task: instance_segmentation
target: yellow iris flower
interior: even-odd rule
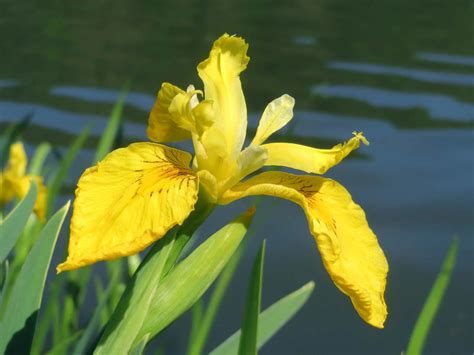
[[[40,220],[44,220],[46,209],[46,189],[40,176],[34,176],[26,175],[27,158],[22,142],[17,142],[10,145],[9,159],[5,168],[0,175],[0,208],[2,208],[7,204],[15,197],[21,199],[26,195],[29,190],[32,178],[38,184],[38,194],[36,202],[35,201],[34,211]]]
[[[382,328],[387,314],[384,296],[388,264],[375,235],[369,227],[362,209],[355,203],[345,188],[334,180],[313,175],[298,175],[277,171],[267,171],[243,181],[246,176],[265,166],[283,166],[321,175],[338,163],[362,142],[369,144],[360,132],[349,140],[330,149],[318,149],[291,143],[265,143],[268,137],[288,123],[293,115],[294,99],[286,94],[272,101],[263,112],[256,134],[249,146],[242,150],[247,129],[247,110],[239,76],[249,61],[247,54],[248,44],[241,38],[225,34],[214,43],[208,58],[197,66],[198,73],[204,84],[204,99],[199,102],[200,91],[191,86],[185,91],[169,83],[162,84],[149,117],[147,135],[154,143],[137,143],[111,152],[103,161],[85,171],[78,183],[72,219],[68,259],[58,266],[58,272],[73,269],[100,261],[137,253],[165,235],[172,227],[183,222],[194,208],[200,184],[213,203],[226,204],[250,195],[272,195],[295,202],[304,209],[311,233],[314,237],[325,267],[337,287],[350,298],[360,316],[371,325]],[[194,160],[190,154],[158,143],[184,140],[191,139],[195,149]]]

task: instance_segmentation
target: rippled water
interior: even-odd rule
[[[146,119],[157,90],[163,81],[200,86],[194,66],[206,56],[213,39],[225,32],[242,34],[250,44],[251,63],[242,78],[253,129],[266,103],[285,92],[297,98],[293,139],[324,147],[350,137],[352,130],[362,130],[372,143],[328,175],[343,183],[365,210],[391,265],[387,294],[390,315],[384,331],[369,328],[357,317],[348,300],[335,289],[324,271],[301,210],[287,202],[267,198],[257,215],[256,234],[228,295],[209,346],[216,345],[240,325],[248,271],[260,239],[267,238],[264,307],[309,280],[317,281],[314,295],[304,309],[262,352],[268,354],[311,354],[316,353],[399,354],[406,344],[412,327],[453,235],[459,235],[460,251],[453,279],[428,341],[427,354],[469,354],[474,350],[473,330],[474,269],[473,262],[473,181],[474,59],[472,5],[467,1],[444,2],[376,1],[272,1],[135,2],[122,0],[87,2],[3,3],[0,17],[0,128],[31,113],[31,129],[24,135],[30,154],[40,141],[52,141],[61,150],[90,122],[94,122],[93,136],[78,159],[69,182],[72,186],[91,158],[91,153],[113,104],[124,86],[130,87],[125,110],[124,143],[145,140]],[[188,324],[183,321],[168,329],[161,341],[172,354],[184,351]],[[248,200],[220,209],[204,230],[209,233],[249,204]]]

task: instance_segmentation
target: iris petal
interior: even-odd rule
[[[316,176],[299,176],[281,172],[265,172],[233,187],[222,196],[220,203],[229,203],[237,199],[252,195],[268,195],[280,197],[295,202],[304,209],[308,222],[310,231],[315,239],[325,267],[336,286],[345,294],[349,296],[356,310],[365,321],[376,327],[382,328],[387,315],[386,305],[384,299],[384,294],[388,269],[387,261],[375,235],[368,225],[364,211],[352,200],[351,196],[343,186],[333,180]]]
[[[287,143],[275,143],[263,144],[262,147],[266,148],[268,153],[268,158],[265,165],[270,166],[282,166],[299,170],[311,173],[323,174],[341,161],[353,151],[359,147],[361,141],[365,144],[369,143],[361,133],[353,133],[356,135],[343,144],[339,144],[330,149],[318,149],[302,145]]]
[[[136,143],[127,147],[115,150],[96,166],[86,170],[79,180],[71,223],[71,232],[69,246],[69,254],[66,261],[57,268],[59,272],[76,268],[103,260],[107,260],[136,253],[162,237],[172,227],[183,222],[194,208],[198,190],[198,177],[188,168],[191,157],[188,153],[154,143]]]
[[[240,81],[239,75],[246,67],[249,60],[246,54],[249,45],[241,38],[232,36],[225,34],[215,41],[208,58],[198,65],[198,74],[204,83],[205,99],[213,101],[216,118],[215,123],[217,129],[222,132],[226,147],[226,154],[231,157],[236,157],[240,151],[244,142],[247,125],[247,113],[245,100]]]

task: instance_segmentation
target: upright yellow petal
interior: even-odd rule
[[[295,104],[294,98],[286,94],[269,103],[262,114],[256,134],[252,142],[252,145],[259,145],[268,139],[268,137],[286,125],[293,117],[293,108]]]
[[[149,115],[147,133],[150,140],[157,142],[166,142],[179,141],[191,138],[191,133],[188,131],[178,126],[174,121],[169,111],[169,107],[174,98],[179,94],[185,94],[185,92],[179,88],[169,83],[163,83],[161,88],[158,93],[156,101]]]
[[[287,143],[275,143],[263,144],[262,147],[266,148],[268,153],[268,158],[265,165],[270,166],[282,166],[299,170],[311,173],[323,174],[332,167],[336,165],[352,152],[360,146],[360,141],[367,145],[369,143],[361,133],[353,133],[356,135],[345,143],[337,145],[330,149],[318,149],[302,145]]]
[[[386,305],[384,299],[384,294],[388,269],[387,261],[375,235],[368,225],[364,212],[361,207],[353,202],[351,196],[343,186],[333,180],[315,176],[299,176],[281,172],[265,172],[233,187],[221,199],[220,203],[228,203],[240,198],[251,195],[268,195],[280,197],[295,202],[303,208],[307,217],[310,230],[315,239],[325,267],[337,287],[344,293],[350,297],[355,308],[361,317],[370,324],[376,327],[382,328],[387,315]]]
[[[10,145],[9,158],[5,172],[17,177],[21,177],[25,175],[27,163],[27,157],[24,148],[23,144],[21,142],[17,142]]]
[[[73,269],[103,260],[107,260],[136,253],[142,250],[161,237],[174,226],[183,222],[194,208],[198,191],[198,177],[188,168],[191,157],[188,153],[161,145],[152,143],[136,143],[124,148],[118,149],[107,155],[103,161],[85,171],[79,180],[71,223],[71,231],[69,245],[69,254],[66,261],[57,268],[58,272]]]
[[[247,125],[247,113],[245,99],[243,94],[239,75],[246,67],[249,60],[246,54],[249,45],[241,38],[232,36],[225,34],[215,41],[210,53],[209,58],[199,64],[197,68],[200,77],[204,83],[205,93],[205,98],[214,101],[215,116],[215,124],[219,130],[223,133],[226,146],[226,154],[235,158],[240,151],[244,142]]]

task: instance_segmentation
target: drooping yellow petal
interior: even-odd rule
[[[169,110],[170,105],[174,98],[179,94],[185,94],[185,92],[179,88],[169,83],[163,83],[161,88],[158,93],[156,101],[149,115],[147,133],[150,140],[157,142],[166,142],[179,141],[191,138],[191,133],[183,128],[179,127],[173,119]]]
[[[226,146],[226,152],[227,156],[236,157],[240,151],[244,142],[247,125],[247,113],[245,99],[243,94],[239,75],[246,67],[249,60],[246,54],[249,45],[241,38],[232,36],[225,34],[215,41],[211,50],[209,57],[198,65],[198,73],[204,84],[205,94],[205,98],[214,101],[215,119],[215,124],[219,130],[223,133]]]
[[[384,299],[384,295],[388,265],[384,254],[379,245],[376,237],[368,225],[364,211],[357,204],[353,202],[351,196],[343,186],[333,180],[316,176],[299,176],[281,172],[265,172],[233,187],[221,197],[221,203],[229,203],[237,199],[251,195],[270,195],[280,197],[295,202],[303,208],[307,217],[310,230],[315,239],[325,267],[337,287],[344,293],[350,297],[355,308],[361,317],[370,324],[376,327],[382,328],[387,315],[386,305]]]
[[[286,94],[269,103],[262,114],[256,134],[251,144],[254,145],[259,145],[268,139],[268,137],[286,125],[293,117],[293,108],[295,104],[294,98]]]
[[[136,143],[124,148],[118,149],[109,154],[98,165],[86,170],[79,180],[71,223],[71,232],[69,244],[69,254],[67,260],[57,268],[58,272],[73,269],[103,260],[107,260],[136,253],[142,250],[161,237],[174,226],[183,222],[194,208],[198,191],[198,177],[188,168],[191,157],[188,153],[161,145],[152,143]]]
[[[262,147],[266,148],[268,152],[268,158],[265,165],[270,166],[282,166],[299,170],[311,173],[323,174],[332,167],[336,165],[354,150],[360,146],[360,140],[368,146],[368,142],[362,133],[353,133],[356,135],[345,143],[337,145],[330,149],[318,149],[302,145],[287,143],[275,143],[263,144]]]
[[[10,145],[9,158],[6,169],[5,168],[5,173],[11,174],[12,176],[21,177],[25,175],[27,163],[27,157],[24,148],[23,144],[21,142],[17,142]]]

